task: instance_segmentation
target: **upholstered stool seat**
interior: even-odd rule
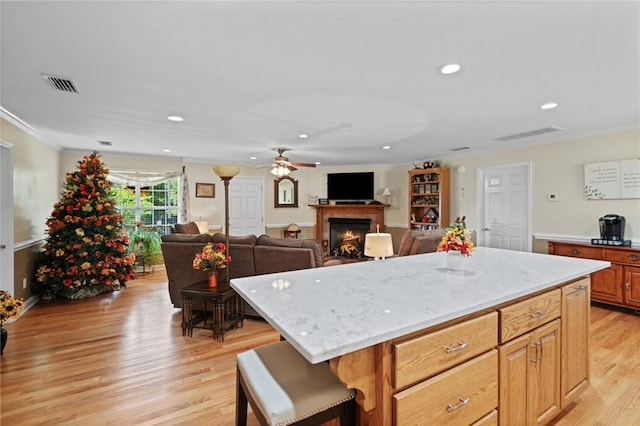
[[[340,416],[340,425],[355,425],[355,392],[345,387],[331,372],[327,363],[311,364],[294,348],[286,340],[239,354],[237,358],[237,382],[236,425],[246,425],[247,417],[247,403],[250,404],[256,417],[261,425],[317,425]]]

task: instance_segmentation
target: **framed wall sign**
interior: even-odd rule
[[[626,160],[614,161],[586,164],[584,168],[585,184],[585,199],[589,200],[598,199],[629,199],[640,198],[640,159],[628,159]]]
[[[211,183],[196,183],[196,197],[205,198],[215,198],[215,184]]]

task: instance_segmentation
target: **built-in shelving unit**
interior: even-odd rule
[[[435,229],[448,226],[450,222],[450,168],[439,167],[437,168],[415,169],[409,171],[409,186],[408,190],[409,196],[409,228],[425,230],[428,229]]]

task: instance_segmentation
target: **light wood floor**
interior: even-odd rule
[[[279,340],[278,334],[263,321],[247,320],[243,329],[228,332],[224,343],[214,341],[206,330],[195,330],[193,339],[182,337],[179,310],[173,308],[169,301],[165,274],[162,270],[131,281],[125,291],[81,301],[66,301],[53,304],[37,304],[16,322],[6,325],[10,338],[1,361],[1,425],[8,425],[217,425],[233,425],[235,405],[235,357],[238,352]],[[592,306],[592,387],[556,421],[553,425],[640,425],[640,317],[626,311]],[[249,425],[256,425],[255,419],[251,416]]]

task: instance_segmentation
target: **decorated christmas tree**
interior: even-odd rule
[[[74,299],[90,297],[106,291],[118,290],[125,287],[127,281],[133,278],[135,256],[128,249],[128,238],[125,234],[122,225],[123,217],[117,212],[113,200],[108,196],[111,183],[107,179],[108,170],[95,151],[77,163],[77,171],[66,173],[66,183],[59,202],[54,204],[53,211],[47,221],[47,240],[39,259],[34,289],[38,294],[53,296],[59,295]]]

